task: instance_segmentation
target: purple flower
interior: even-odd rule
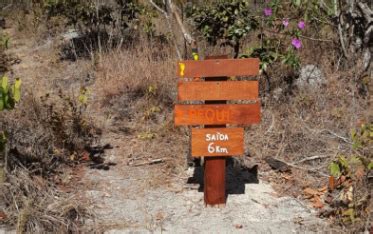
[[[305,28],[305,22],[304,21],[300,21],[298,24],[298,28],[302,30]]]
[[[282,23],[285,28],[288,27],[289,23],[289,19],[287,18],[286,18],[282,20]]]
[[[300,49],[302,47],[302,43],[300,39],[296,38],[293,38],[291,43],[296,49]]]
[[[272,15],[272,9],[267,7],[268,8],[264,8],[264,15],[267,16],[267,17]]]

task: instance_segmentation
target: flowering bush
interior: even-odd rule
[[[259,9],[255,10],[250,1],[244,0],[235,0],[230,2],[224,1],[217,1],[212,4],[207,3],[200,6],[194,5],[187,10],[187,15],[192,21],[196,28],[208,42],[214,45],[219,44],[222,46],[230,46],[234,48],[235,57],[258,57],[261,61],[261,71],[265,72],[272,63],[281,62],[295,70],[300,67],[300,61],[298,55],[299,50],[303,48],[302,37],[302,33],[306,30],[307,26],[306,20],[298,16],[304,11],[296,1],[282,1],[276,0],[266,1]],[[241,39],[247,37],[250,33],[257,32],[259,28],[261,33],[255,46],[248,48],[245,52],[240,54]],[[291,10],[287,9],[291,5]]]
[[[252,48],[248,48],[248,52],[241,57],[258,57],[261,61],[261,71],[266,72],[269,66],[274,63],[280,61],[296,71],[300,66],[300,60],[297,52],[304,46],[301,39],[302,33],[306,28],[306,22],[302,19],[291,18],[291,16],[285,16],[283,9],[284,9],[283,5],[288,3],[273,0],[266,3],[260,16],[259,16],[264,24],[261,24],[260,45]],[[298,10],[297,6],[293,5],[295,11]],[[287,14],[290,11],[286,10]]]

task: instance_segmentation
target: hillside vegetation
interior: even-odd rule
[[[176,102],[177,87],[176,66],[178,59],[202,59],[211,55],[227,55],[231,58],[260,58],[260,96],[262,104],[262,120],[260,124],[245,128],[245,156],[234,161],[244,167],[255,164],[266,180],[275,184],[276,190],[285,195],[307,200],[331,226],[349,232],[372,232],[373,228],[373,68],[372,64],[373,44],[373,6],[371,1],[297,0],[278,1],[222,0],[198,1],[104,0],[5,0],[0,3],[0,226],[16,229],[20,233],[65,232],[88,232],[87,221],[94,217],[94,212],[78,191],[84,189],[81,172],[89,168],[109,170],[114,164],[104,154],[118,136],[129,141],[122,142],[123,159],[136,165],[136,160],[159,163],[151,186],[164,186],[169,177],[179,177],[187,167],[199,163],[190,159],[189,128],[175,128],[173,122],[173,107]],[[275,159],[291,167],[291,172],[274,171],[267,163],[269,157]]]

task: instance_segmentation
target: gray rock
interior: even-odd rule
[[[274,99],[278,101],[283,95],[283,89],[279,87],[278,86],[275,90],[274,88],[272,95]]]
[[[302,67],[300,73],[300,77],[296,80],[295,84],[300,88],[308,88],[306,87],[315,88],[322,86],[320,85],[326,84],[326,80],[324,75],[322,71],[315,65],[309,64],[311,65],[306,65]]]
[[[73,30],[71,30],[71,29],[66,32],[67,33],[62,34],[62,36],[64,40],[65,41],[69,41],[73,39],[78,38],[80,37],[79,33],[77,31]]]

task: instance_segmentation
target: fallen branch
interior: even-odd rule
[[[284,164],[281,166],[283,167],[285,166],[284,163],[287,166],[295,168],[295,169],[308,171],[314,173],[316,173],[320,175],[325,177],[329,177],[330,176],[320,171],[320,168],[306,168],[295,165],[296,164],[286,162],[282,160],[276,159],[275,159],[277,162],[278,163]]]
[[[155,159],[153,160],[152,160],[148,162],[141,163],[133,165],[135,167],[148,165],[152,165],[162,163],[166,161],[166,159]]]
[[[321,132],[325,131],[329,133],[331,135],[335,136],[335,137],[340,139],[347,143],[352,144],[352,142],[346,137],[341,136],[329,130],[325,129],[321,130]]]
[[[304,162],[313,160],[326,158],[330,156],[328,155],[314,155],[316,156],[311,156],[298,161],[293,164],[298,164]]]

